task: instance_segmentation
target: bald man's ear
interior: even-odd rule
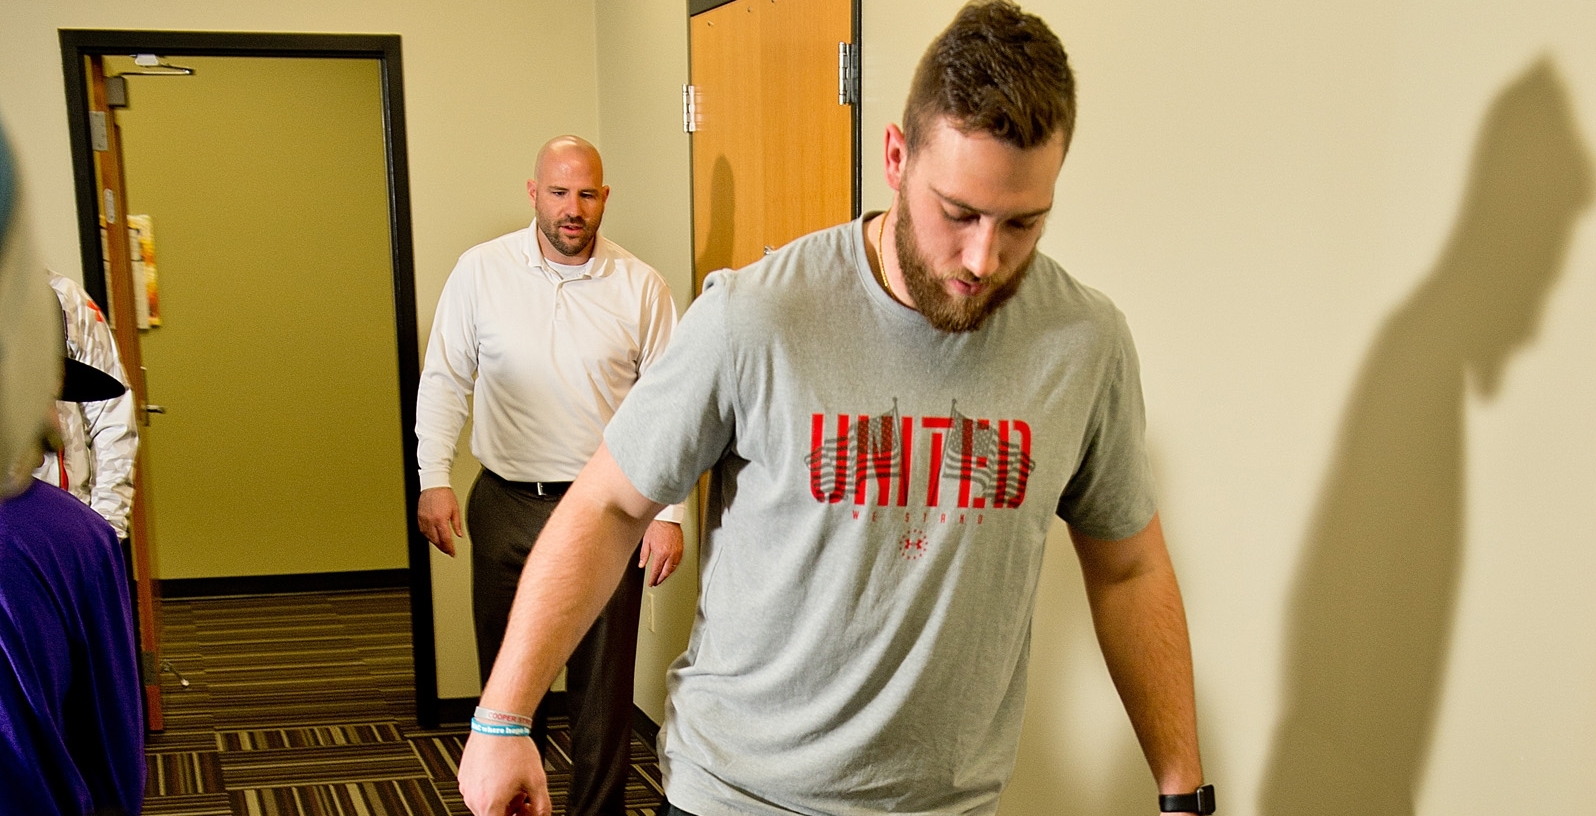
[[[527,192],[529,197],[535,204],[536,190],[536,179],[528,179],[526,185]]]

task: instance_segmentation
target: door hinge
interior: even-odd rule
[[[861,79],[860,50],[856,44],[845,42],[838,42],[838,105],[856,105],[861,101]]]
[[[695,86],[687,84],[682,86],[683,124],[684,132],[691,133],[697,132],[702,121],[699,109],[699,94]]]

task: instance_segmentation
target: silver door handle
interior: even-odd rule
[[[143,407],[146,413],[159,414],[165,414],[166,411],[165,407],[160,405],[147,404]]]

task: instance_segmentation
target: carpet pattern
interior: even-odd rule
[[[415,722],[408,594],[400,589],[164,600],[164,655],[191,683],[186,689],[171,672],[163,676],[166,730],[147,739],[148,776],[144,813],[160,816],[468,816],[454,780],[467,731],[463,726],[424,731]],[[655,816],[661,801],[661,780],[652,747],[634,734],[632,749],[633,771],[627,787],[628,816]],[[550,721],[551,749],[544,762],[556,816],[563,814],[570,780],[569,733],[562,717]]]

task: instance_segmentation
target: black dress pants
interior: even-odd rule
[[[572,747],[573,773],[567,813],[571,816],[625,816],[624,793],[630,765],[630,743],[633,721],[633,678],[643,570],[629,565],[612,598],[567,662],[566,696]],[[484,469],[479,475],[468,497],[467,516],[473,552],[473,611],[481,680],[485,685],[505,635],[509,614],[525,559],[559,500],[538,494],[533,486],[506,480]],[[546,705],[541,704],[534,717],[533,737],[542,753],[548,754]]]

